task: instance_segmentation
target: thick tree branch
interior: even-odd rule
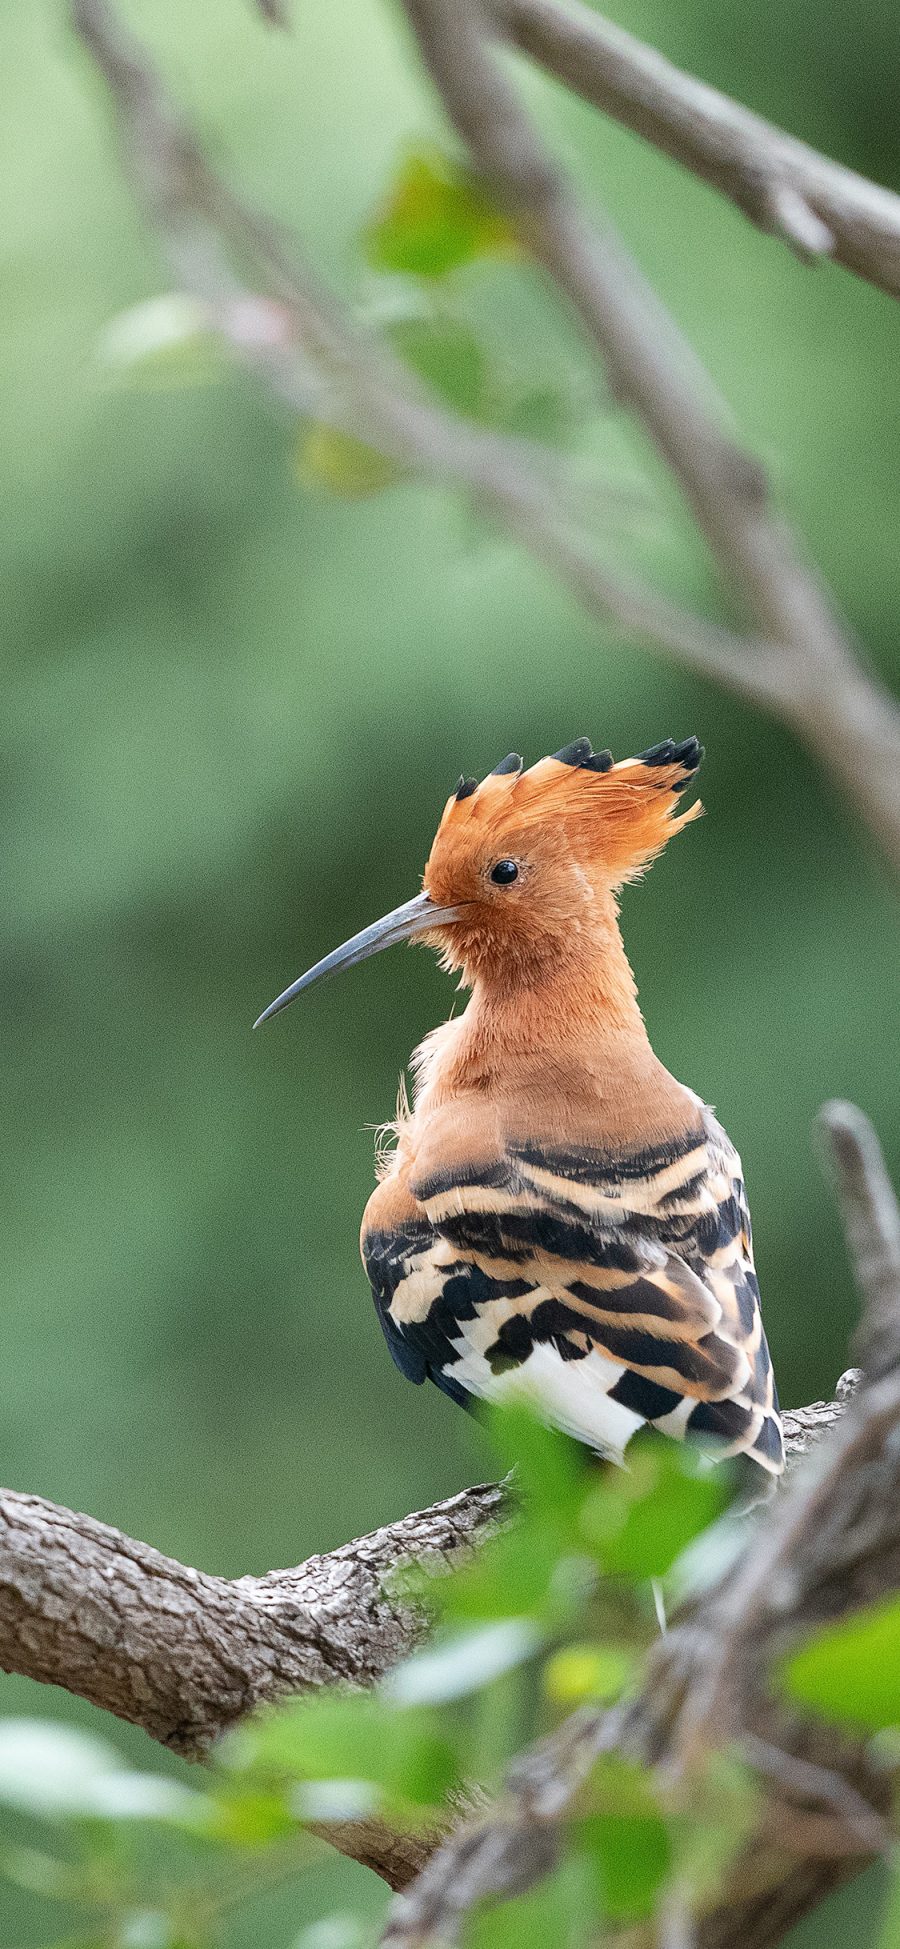
[[[722,439],[703,407],[699,420],[679,366],[674,334],[611,238],[606,241],[606,295],[618,350],[609,364],[614,383],[643,416],[703,518],[724,567],[756,601],[758,633],[742,637],[681,610],[652,591],[609,572],[587,535],[584,484],[560,461],[525,441],[499,437],[437,405],[409,372],[339,307],[294,250],[214,175],[189,131],[179,121],[146,57],[115,19],[107,0],[69,0],[72,21],[105,78],[115,104],[124,155],[136,192],[156,227],[177,282],[198,296],[232,352],[293,412],[321,418],[429,478],[459,486],[575,591],[588,611],[771,711],[794,727],[843,788],[895,864],[900,867],[900,712],[854,656],[814,575],[793,559],[784,526],[768,514],[759,466]],[[518,111],[514,98],[500,91],[497,101],[512,101],[512,159],[503,182],[537,252],[558,178],[541,155],[517,177]],[[562,285],[587,315],[598,294],[596,242],[564,194],[563,256],[578,247]],[[474,19],[459,2],[441,53],[450,64],[467,50]],[[490,175],[494,138],[482,149],[491,96],[482,89],[478,105],[477,158]],[[235,275],[225,245],[236,250],[266,297]],[[411,9],[431,19],[431,0]],[[487,81],[506,81],[491,61]],[[532,190],[540,207],[527,211]]]
[[[335,1681],[372,1684],[422,1636],[427,1620],[417,1608],[401,1605],[385,1588],[393,1569],[410,1560],[441,1567],[457,1559],[500,1520],[504,1492],[485,1484],[295,1568],[231,1580],[191,1569],[85,1515],[12,1491],[0,1491],[0,1667],[64,1687],[146,1730],[153,1738],[189,1759],[202,1758],[216,1738],[259,1703]]]
[[[728,197],[759,227],[784,238],[802,257],[830,256],[893,296],[900,296],[900,197],[823,156],[697,78],[679,70],[659,52],[576,0],[487,0],[491,11],[511,42],[577,94],[654,145]]]
[[[370,1685],[416,1644],[428,1626],[423,1612],[390,1596],[390,1574],[410,1559],[436,1570],[450,1566],[498,1524],[503,1508],[503,1489],[485,1484],[293,1569],[231,1580],[194,1570],[94,1519],[31,1496],[0,1490],[0,1668],[60,1686],[143,1728],[151,1737],[188,1759],[202,1759],[217,1739],[257,1704],[338,1681]],[[402,1887],[427,1859],[434,1837],[391,1828],[376,1819],[339,1825],[331,1822],[323,1832],[332,1844],[375,1870],[394,1888]]]

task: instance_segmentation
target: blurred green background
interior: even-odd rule
[[[350,503],[297,480],[296,433],[244,379],[158,390],[105,384],[95,346],[110,318],[167,283],[121,177],[104,98],[53,0],[4,0],[0,20],[0,543],[5,680],[2,718],[4,1059],[2,1473],[6,1483],[76,1505],[200,1566],[236,1574],[292,1562],[458,1488],[476,1468],[468,1422],[434,1390],[412,1390],[391,1367],[357,1259],[357,1224],[372,1182],[372,1127],[390,1113],[407,1053],[453,998],[428,956],[395,953],[323,988],[255,1038],[253,1016],[303,965],[413,892],[445,796],[460,771],[483,772],[513,746],[533,759],[582,732],[619,753],[695,730],[708,746],[702,788],[708,815],[626,900],[625,930],[655,1047],[675,1072],[714,1103],[745,1157],[770,1342],[787,1404],[827,1394],[847,1361],[855,1304],[834,1214],[813,1154],[811,1122],[823,1097],[849,1093],[875,1117],[894,1167],[900,1166],[895,1040],[896,897],[875,851],[788,735],[743,705],[590,624],[552,580],[446,494],[411,483]],[[886,678],[897,672],[900,404],[897,306],[842,271],[804,268],[708,191],[532,76],[527,92],[590,195],[602,197],[707,365]],[[134,0],[125,10],[153,46],[220,166],[302,236],[327,276],[375,310],[396,296],[365,268],[357,239],[406,147],[441,132],[395,13],[379,0],[297,0],[291,37],[267,32],[247,0]],[[808,0],[622,2],[616,17],[671,55],[843,160],[900,188],[895,136],[900,17],[889,0],[842,0],[825,15]],[[458,272],[445,294],[511,381],[558,385],[575,403],[582,457],[612,481],[654,478],[642,447],[604,401],[576,338],[520,265],[496,263]],[[682,600],[715,602],[705,559],[670,499],[621,544]],[[363,1873],[336,1862],[279,1910],[276,1932],[335,1890],[368,1901]],[[48,1913],[33,1897],[0,1896],[0,1940],[43,1941]],[[94,1721],[86,1708],[4,1678],[0,1708]],[[868,1939],[864,1895],[833,1924]],[[113,1728],[123,1748],[155,1763],[148,1744]],[[235,1941],[267,1940],[258,1916]]]

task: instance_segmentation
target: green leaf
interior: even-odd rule
[[[728,1478],[721,1466],[714,1470],[694,1451],[661,1436],[630,1445],[627,1469],[606,1472],[586,1498],[582,1513],[582,1533],[604,1572],[638,1580],[663,1576],[687,1545],[719,1515],[728,1497]]]
[[[498,418],[499,425],[506,431],[547,445],[561,445],[571,432],[574,415],[573,400],[565,389],[547,384],[530,387],[514,392],[503,402]]]
[[[471,1920],[466,1938],[468,1949],[583,1949],[596,1939],[597,1908],[591,1862],[582,1855],[571,1853],[555,1871],[523,1894],[503,1903],[482,1907]]]
[[[585,1643],[570,1645],[558,1651],[547,1660],[544,1667],[544,1690],[552,1703],[569,1709],[586,1700],[608,1701],[618,1697],[631,1676],[634,1666],[633,1656],[621,1646]]]
[[[11,1846],[0,1851],[0,1870],[5,1878],[16,1886],[49,1899],[77,1901],[82,1893],[82,1872],[80,1868],[35,1848]]]
[[[561,1627],[580,1612],[597,1576],[581,1535],[581,1511],[585,1485],[593,1479],[591,1466],[579,1444],[542,1423],[528,1403],[519,1399],[491,1409],[486,1420],[491,1467],[514,1471],[518,1504],[514,1522],[449,1579],[440,1579],[429,1592],[430,1601],[444,1618],[504,1620],[528,1615],[545,1626]]]
[[[667,1874],[672,1860],[672,1845],[668,1829],[655,1803],[649,1778],[640,1767],[611,1756],[600,1761],[591,1774],[589,1797],[595,1811],[578,1824],[579,1841],[594,1864],[598,1875],[603,1913],[612,1921],[636,1921],[652,1913],[658,1891]]]
[[[258,1790],[241,1781],[221,1774],[214,1778],[212,1792],[207,1796],[191,1822],[192,1831],[236,1849],[254,1849],[293,1833],[296,1827],[296,1819],[282,1795],[275,1792]]]
[[[438,150],[429,148],[409,152],[375,215],[363,232],[362,243],[368,262],[377,269],[437,278],[456,268],[486,255],[513,255],[519,248],[514,228],[465,171]]]
[[[528,1401],[518,1399],[491,1406],[487,1419],[490,1442],[503,1470],[515,1469],[515,1486],[524,1504],[526,1521],[537,1515],[545,1520],[562,1543],[571,1544],[577,1540],[580,1511],[585,1489],[592,1476],[591,1463],[582,1445],[543,1422]]]
[[[296,473],[303,484],[316,487],[345,498],[356,499],[379,493],[403,478],[403,470],[391,459],[365,443],[323,423],[316,422],[302,432],[296,450]]]
[[[429,1709],[395,1705],[382,1695],[331,1690],[321,1695],[293,1700],[261,1714],[236,1731],[223,1743],[223,1763],[256,1779],[337,1783],[341,1791],[358,1790],[359,1783],[373,1784],[393,1806],[435,1806],[457,1781],[457,1757],[454,1743],[437,1714]]]
[[[780,1682],[795,1701],[813,1707],[826,1718],[875,1730],[900,1725],[900,1597],[874,1603],[838,1623],[823,1626],[799,1648],[779,1662]]]
[[[402,1705],[441,1704],[477,1690],[534,1656],[541,1643],[542,1634],[534,1623],[523,1616],[498,1620],[467,1631],[459,1631],[412,1655],[395,1668],[381,1686],[382,1694]]]
[[[475,335],[468,326],[447,318],[414,317],[397,320],[388,327],[388,336],[395,352],[448,404],[469,417],[484,417],[487,400],[487,362]]]
[[[557,1539],[544,1525],[522,1518],[479,1550],[475,1558],[450,1577],[434,1582],[429,1593],[439,1614],[445,1619],[500,1620],[512,1617],[530,1617],[551,1624],[569,1612],[566,1590],[558,1589],[560,1560]]]
[[[0,1802],[51,1819],[77,1818],[190,1820],[201,1795],[171,1779],[126,1769],[114,1747],[102,1740],[56,1723],[12,1717],[0,1723]]]
[[[96,352],[104,377],[110,382],[135,388],[163,389],[208,384],[221,378],[228,369],[222,345],[212,329],[206,307],[186,294],[175,291],[148,300],[126,310],[108,322],[97,342]]]

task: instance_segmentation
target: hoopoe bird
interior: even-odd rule
[[[265,1021],[317,980],[401,941],[425,941],[472,992],[464,1012],[428,1034],[413,1056],[414,1102],[399,1107],[395,1141],[362,1219],[361,1250],[388,1348],[402,1373],[417,1384],[429,1379],[460,1405],[524,1393],[539,1414],[607,1459],[621,1462],[630,1437],[647,1423],[677,1438],[700,1436],[716,1454],[745,1455],[774,1477],[783,1469],[782,1433],[754,1266],[750,1223],[739,1156],[709,1108],[666,1070],[651,1048],[618,924],[618,894],[703,807],[677,807],[703,756],[696,738],[664,743],[620,763],[582,738],[528,769],[511,753],[481,782],[463,777],[446,805],[417,896],[352,938],[302,975],[258,1018]]]

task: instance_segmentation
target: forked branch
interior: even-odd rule
[[[708,404],[712,382],[697,380],[697,359],[608,224],[587,213],[575,188],[546,149],[504,65],[495,17],[477,0],[404,0],[405,10],[442,102],[486,187],[514,219],[532,252],[573,310],[601,360],[613,393],[637,417],[676,479],[719,566],[726,586],[736,592],[760,637],[780,645],[779,670],[784,689],[780,714],[787,718],[883,837],[900,823],[900,710],[861,668],[852,641],[817,571],[807,561],[772,503],[764,471],[757,460],[722,432]],[[755,654],[749,641],[744,670],[752,676]],[[889,846],[896,865],[900,863],[897,831]]]
[[[639,416],[679,481],[723,572],[752,618],[745,634],[715,625],[607,566],[589,534],[582,484],[564,460],[529,442],[495,434],[445,408],[322,287],[298,250],[231,192],[215,173],[174,109],[152,65],[104,0],[69,0],[72,21],[110,87],[129,175],[161,240],[176,282],[197,296],[232,353],[291,411],[340,428],[423,476],[464,488],[481,508],[559,576],[593,615],[777,715],[793,727],[840,785],[895,866],[900,867],[900,710],[859,659],[818,577],[797,552],[784,522],[771,511],[759,463],[721,435],[678,334],[608,229],[598,238],[574,195],[540,145],[487,40],[483,16],[465,0],[408,0],[408,10],[456,124],[469,142],[476,165],[513,214],[531,248],[580,314],[617,393]],[[230,252],[236,251],[246,271],[238,276]]]

